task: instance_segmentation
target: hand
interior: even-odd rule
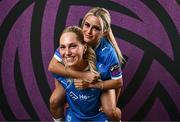
[[[91,83],[98,80],[100,78],[100,74],[97,72],[93,72],[87,71],[89,72],[84,72],[84,75],[82,76],[82,80],[86,81],[90,83]]]
[[[89,82],[84,81],[80,79],[74,79],[74,84],[76,88],[81,89],[89,88],[90,84]]]

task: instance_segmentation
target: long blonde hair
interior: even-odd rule
[[[118,45],[112,32],[111,25],[110,26],[111,22],[111,17],[108,11],[104,8],[99,7],[95,7],[91,9],[87,12],[87,13],[83,19],[82,24],[81,26],[83,27],[85,21],[88,16],[92,15],[98,17],[100,21],[103,33],[105,33],[108,39],[111,44],[115,49],[117,54],[120,61],[120,62],[124,63],[125,61],[125,59],[124,59],[119,47],[118,46]]]
[[[90,68],[90,71],[93,72],[97,72],[96,63],[96,55],[94,50],[88,45],[87,44],[87,48],[85,52],[84,51],[84,55],[83,57],[85,61],[87,61]],[[71,32],[75,33],[77,37],[77,39],[81,44],[85,44],[86,42],[84,40],[84,36],[81,28],[77,26],[68,26],[70,27],[66,27],[64,30],[62,34],[64,33]]]

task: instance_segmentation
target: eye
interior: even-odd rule
[[[84,26],[86,27],[90,27],[90,24],[89,23],[85,23]]]
[[[75,44],[71,44],[70,47],[71,48],[73,49],[77,47],[77,45]]]
[[[59,47],[61,50],[66,48],[64,47],[66,46],[61,45]]]
[[[101,31],[101,28],[97,26],[94,26],[93,29],[97,31]]]

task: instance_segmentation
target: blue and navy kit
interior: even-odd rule
[[[103,113],[99,112],[100,104],[100,96],[102,91],[99,89],[90,88],[86,89],[76,89],[74,85],[74,83],[72,79],[65,78],[54,74],[54,77],[59,81],[66,91],[66,98],[69,105],[69,107],[66,112],[67,112],[66,115],[65,120],[68,121],[87,121],[85,120],[94,121],[103,121],[107,120],[107,116]],[[94,50],[95,50],[96,54],[96,58],[97,62],[96,63],[97,69],[101,76],[101,80],[120,79],[122,76],[122,72],[120,67],[120,63],[117,56],[116,52],[110,43],[106,38],[101,38],[100,42],[99,43]],[[58,61],[62,62],[62,59],[58,49],[55,52],[54,56]]]
[[[65,78],[54,74],[54,77],[59,81],[66,91],[66,99],[69,105],[69,106],[66,111],[65,117],[65,121],[71,122],[72,121],[103,121],[108,120],[108,119],[104,113],[99,111],[100,105],[100,96],[102,91],[99,89],[95,88],[79,89],[75,88],[75,86],[73,80],[74,79]]]

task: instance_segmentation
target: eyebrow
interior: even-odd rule
[[[97,27],[101,29],[101,26],[97,25],[95,25],[93,24],[93,26]],[[91,22],[88,22],[87,20],[84,22],[90,24],[91,26],[92,24],[89,23]]]

